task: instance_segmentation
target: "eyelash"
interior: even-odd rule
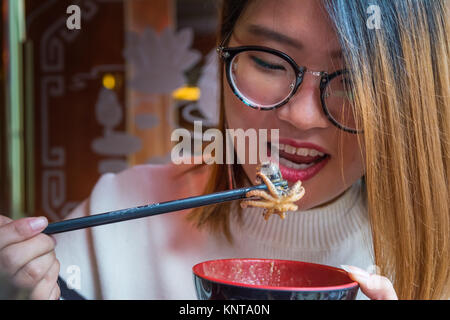
[[[251,59],[258,65],[264,68],[265,68],[273,70],[285,70],[285,68],[283,66],[275,65],[268,63],[256,57],[252,56],[251,55]]]

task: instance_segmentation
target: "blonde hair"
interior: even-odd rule
[[[449,21],[449,3],[444,0],[429,1],[411,0],[383,2],[380,6],[382,17],[381,29],[369,30],[366,25],[368,1],[323,0],[339,37],[348,69],[352,70],[352,79],[354,87],[355,111],[359,114],[364,133],[360,138],[365,145],[366,172],[365,177],[368,211],[372,233],[375,261],[382,273],[391,279],[400,299],[448,299],[450,295],[450,189],[448,185],[450,165],[450,132]],[[198,227],[208,227],[217,232],[222,232],[230,238],[228,219],[230,212],[230,203],[198,209],[191,213],[190,218]],[[219,41],[231,32],[237,20],[250,1],[230,0],[223,2],[221,26]],[[215,165],[212,169],[211,178],[205,191],[207,193],[227,189],[227,166]],[[245,180],[245,174],[240,166],[233,165],[235,176],[242,184]],[[223,121],[223,100],[222,96],[221,116]]]

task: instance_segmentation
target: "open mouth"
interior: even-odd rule
[[[310,179],[318,173],[327,163],[330,158],[330,155],[322,151],[318,150],[320,148],[310,144],[296,144],[294,147],[293,143],[282,143],[280,140],[279,147],[279,167],[284,179],[293,182],[300,180],[303,181]],[[269,151],[271,146],[269,142]]]

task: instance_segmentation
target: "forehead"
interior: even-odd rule
[[[252,0],[243,13],[236,26],[235,31],[239,31],[239,33],[251,33],[255,30],[254,26],[262,27],[300,43],[312,50],[324,51],[322,50],[335,51],[340,49],[336,33],[321,0]]]

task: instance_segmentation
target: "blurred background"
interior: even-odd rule
[[[217,124],[218,118],[216,42],[218,0],[0,0],[2,10],[0,40],[2,56],[0,68],[0,213],[15,218],[44,215],[52,221],[63,219],[74,207],[86,198],[101,175],[108,172],[119,172],[133,165],[169,162],[171,149],[175,143],[170,140],[172,130],[182,127],[192,131],[194,120],[202,120],[204,130]]]

